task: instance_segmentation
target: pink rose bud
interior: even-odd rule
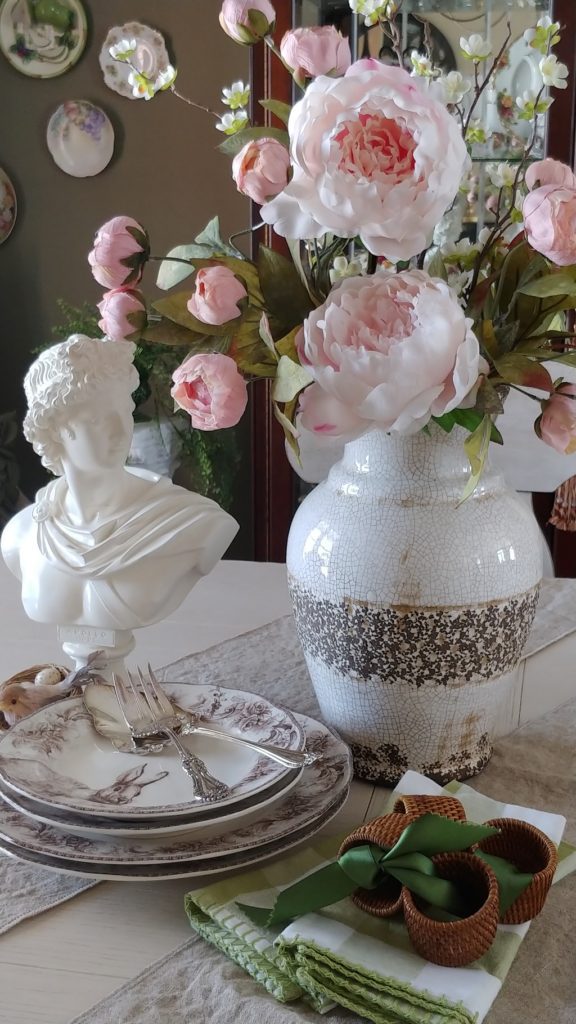
[[[196,274],[195,291],[186,305],[191,314],[204,323],[214,325],[221,325],[239,316],[241,312],[237,304],[247,296],[246,288],[230,269],[223,265],[200,269]]]
[[[249,141],[233,159],[232,174],[238,190],[244,195],[261,205],[270,198],[275,196],[287,185],[290,162],[289,152],[285,146],[275,139],[266,137]]]
[[[558,390],[547,400],[542,403],[543,412],[536,424],[536,431],[544,442],[562,454],[573,454],[576,450],[576,384],[565,383],[559,386]]]
[[[174,385],[170,392],[177,406],[189,413],[193,428],[204,430],[213,430],[234,426],[240,419],[246,407],[247,401],[247,389],[245,381],[239,372],[236,363],[231,357],[217,353],[200,353],[189,356],[173,373]]]
[[[95,236],[94,245],[88,257],[94,278],[106,288],[115,288],[138,282],[142,275],[143,267],[149,256],[149,239],[146,231],[136,220],[125,216],[118,216],[102,225]]]
[[[219,17],[221,26],[226,33],[237,42],[246,45],[252,45],[258,42],[273,31],[276,15],[275,9],[268,0],[224,0]]]
[[[281,55],[286,64],[292,69],[295,79],[301,83],[308,78],[314,78],[320,75],[342,76],[350,66],[352,61],[350,47],[347,39],[331,24],[320,27],[297,28],[286,32],[280,44]]]
[[[549,184],[535,189],[527,194],[524,200],[522,210],[527,238],[531,247],[558,266],[570,266],[576,262],[576,187]]]
[[[576,188],[576,176],[568,166],[559,161],[549,158],[540,161],[536,161],[527,168],[524,178],[526,186],[530,190],[540,186],[553,185],[563,187]]]
[[[106,336],[113,341],[136,340],[140,337],[147,323],[147,318],[145,301],[141,292],[135,289],[123,287],[111,290],[105,293],[98,307],[102,317],[98,325]]]

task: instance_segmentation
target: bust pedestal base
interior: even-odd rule
[[[100,649],[101,655],[91,665],[91,669],[112,684],[112,673],[123,673],[126,668],[124,660],[135,648],[135,639],[131,630],[100,629],[88,626],[58,626],[58,638],[62,644],[64,653],[73,660],[76,669],[85,666],[89,655]]]

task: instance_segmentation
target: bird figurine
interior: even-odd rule
[[[66,668],[52,664],[43,666],[36,671],[32,679],[24,671],[0,684],[0,711],[8,727],[12,726],[18,721],[45,706],[71,694],[74,689],[82,687],[91,680],[102,678],[89,668],[103,652],[97,651],[89,655],[84,666],[71,671]]]

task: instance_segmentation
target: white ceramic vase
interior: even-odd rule
[[[489,760],[499,714],[509,700],[513,677],[535,614],[542,569],[541,533],[532,513],[488,466],[471,498],[460,503],[470,470],[463,445],[466,433],[457,427],[448,435],[433,424],[429,432],[403,437],[374,430],[346,445],[343,457],[301,504],[291,526],[287,553],[288,575],[297,629],[323,716],[351,746],[358,776],[393,784],[409,767],[442,782],[477,774]]]

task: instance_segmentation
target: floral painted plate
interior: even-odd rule
[[[61,104],[51,116],[47,128],[47,146],[55,162],[65,173],[77,177],[84,177],[97,175],[106,167],[112,158],[114,147],[114,130],[108,117],[102,109],[86,100],[67,100]]]
[[[164,874],[170,868],[201,873],[207,869],[217,870],[236,865],[236,856],[243,858],[258,850],[258,859],[264,846],[281,843],[281,849],[313,831],[340,807],[348,791],[352,775],[351,757],[347,746],[325,726],[304,715],[297,715],[300,725],[305,731],[307,748],[321,756],[315,763],[304,769],[301,783],[270,809],[263,809],[256,819],[246,823],[241,822],[217,834],[146,838],[142,837],[90,839],[68,834],[22,815],[6,805],[0,806],[0,843],[6,852],[12,847],[32,857],[54,858],[72,870],[77,864],[82,871],[107,873],[112,868],[140,872],[149,878],[152,867]]]
[[[0,167],[0,244],[8,238],[14,228],[17,212],[17,203],[15,190],[10,179],[4,170]]]
[[[0,4],[0,49],[12,66],[25,75],[36,78],[51,78],[62,74],[72,67],[83,52],[87,39],[87,24],[86,15],[80,0],[3,0]]]
[[[100,818],[104,816],[126,821],[161,819],[175,823],[204,813],[207,807],[193,799],[193,784],[181,767],[177,751],[168,745],[160,752],[143,757],[114,750],[108,740],[96,733],[81,698],[72,698],[46,707],[17,723],[0,740],[0,778],[7,789],[39,802],[44,806]],[[199,684],[172,684],[164,687],[169,697],[203,721],[257,742],[272,743],[288,749],[302,749],[304,738],[302,727],[288,710],[279,708],[261,696],[236,690]],[[293,771],[246,747],[209,737],[193,734],[182,738],[183,742],[206,762],[210,771],[230,787],[230,794],[209,808],[229,809],[241,801],[258,804],[279,781],[290,782]]]
[[[244,868],[280,854],[307,840],[328,824],[338,813],[346,802],[349,789],[345,789],[336,800],[329,805],[324,813],[301,829],[291,829],[281,838],[268,842],[244,852],[234,853],[215,859],[209,858],[156,865],[124,864],[120,865],[104,864],[94,865],[88,861],[78,860],[71,862],[61,857],[32,852],[17,843],[0,839],[0,851],[16,859],[37,864],[55,873],[88,877],[98,880],[135,881],[155,881],[174,878],[200,877]]]
[[[160,33],[146,25],[133,21],[120,26],[115,26],[109,30],[99,56],[99,62],[103,73],[105,84],[112,90],[129,99],[138,99],[128,81],[132,69],[127,63],[115,60],[110,54],[109,49],[124,39],[135,40],[135,52],[131,60],[134,67],[149,78],[155,79],[161,71],[165,70],[170,62],[164,39]]]

